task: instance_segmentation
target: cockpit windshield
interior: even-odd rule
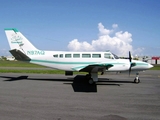
[[[119,59],[120,58],[116,55],[112,53],[112,55],[113,55],[115,59]]]

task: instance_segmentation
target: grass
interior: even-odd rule
[[[27,67],[38,68],[36,67],[41,68],[45,68],[45,67],[38,65],[25,62],[17,61],[5,61],[1,60],[0,63],[0,67]]]
[[[4,61],[0,60],[0,73],[29,73],[44,74],[65,74],[65,71],[61,70],[47,69],[45,69],[46,67],[30,63],[18,61]],[[7,67],[13,67],[12,69],[8,69]],[[74,72],[74,74],[78,74],[80,72]],[[42,68],[40,69],[31,69],[33,68]],[[23,69],[18,69],[18,67],[21,68],[25,68]],[[26,68],[32,68],[30,69],[24,69]],[[81,74],[84,74],[84,72],[81,72]]]
[[[18,69],[0,69],[0,73],[30,73],[43,74],[65,74],[65,72],[60,70],[30,70],[22,69],[24,70]]]
[[[154,65],[154,67],[149,70],[160,70],[160,65]]]
[[[30,69],[24,69],[27,68],[46,68],[46,67],[38,65],[25,62],[17,61],[0,61],[0,73],[30,73],[45,74],[64,74],[64,71],[58,70],[54,70],[50,69],[52,70],[40,69],[32,69],[34,70]],[[13,68],[11,69],[7,69],[7,67],[15,67],[15,69]],[[18,69],[18,67],[25,68],[23,69]]]
[[[51,70],[47,69],[25,69],[26,68],[47,68],[43,66],[42,66],[29,63],[25,62],[17,61],[0,61],[0,73],[30,73],[45,74],[65,74],[65,71],[60,70],[56,70],[52,69]],[[154,67],[149,70],[160,70],[160,65],[154,65]],[[15,68],[9,69],[6,68],[9,67],[18,67],[14,69]],[[24,66],[24,69],[18,69],[17,68],[19,67],[23,68]],[[74,74],[78,74],[78,72],[74,72]]]

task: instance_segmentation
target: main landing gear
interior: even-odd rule
[[[88,80],[88,83],[91,85],[98,81],[98,73],[90,73],[86,75],[86,80]]]
[[[134,83],[140,83],[139,74],[140,73],[136,73],[136,76],[134,80]]]

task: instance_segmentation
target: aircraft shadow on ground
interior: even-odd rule
[[[28,76],[24,76],[14,77],[2,76],[0,76],[2,78],[6,78],[8,79],[3,81],[16,81],[26,79],[28,78]]]
[[[28,78],[28,76],[24,76],[12,77],[4,76],[0,76],[2,78],[6,78],[8,79],[3,81],[10,81],[10,82],[12,81],[27,80],[47,81],[51,81],[64,82],[64,84],[71,85],[75,93],[76,92],[97,92],[97,84],[98,86],[103,85],[107,85],[120,86],[122,82],[123,83],[134,83],[131,81],[118,81],[118,80],[116,81],[105,78],[99,78],[99,81],[95,84],[91,84],[93,85],[88,84],[88,81],[86,80],[84,75],[78,75],[73,78],[61,79],[57,79],[49,78],[51,79],[45,78]]]

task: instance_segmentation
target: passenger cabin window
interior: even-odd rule
[[[92,58],[101,58],[101,54],[92,54]]]
[[[57,53],[56,55],[53,55],[53,57],[58,58],[58,57]]]
[[[71,54],[65,54],[65,58],[71,58]]]
[[[73,58],[80,58],[80,54],[73,54]]]
[[[60,53],[59,58],[63,58],[63,54],[61,54]]]
[[[113,59],[114,59],[112,55],[109,53],[105,53],[104,56],[104,58]]]
[[[82,54],[82,58],[90,58],[92,56],[89,54]]]

